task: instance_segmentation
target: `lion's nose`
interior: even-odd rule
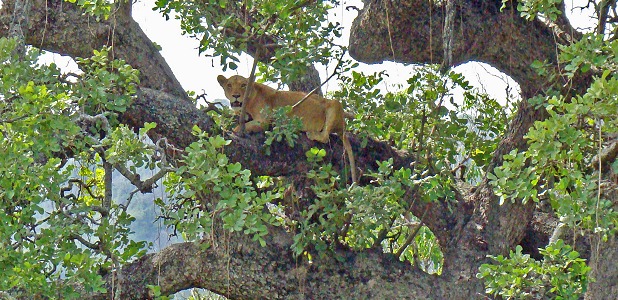
[[[238,99],[242,96],[239,94],[236,94],[232,95],[235,99]]]

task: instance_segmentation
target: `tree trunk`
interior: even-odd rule
[[[311,265],[294,257],[290,249],[292,234],[279,228],[269,228],[268,247],[261,247],[244,235],[218,231],[205,242],[214,243],[209,247],[204,243],[185,243],[173,245],[157,253],[147,255],[123,268],[123,277],[114,284],[123,286],[121,299],[151,298],[146,284],[161,285],[164,295],[192,287],[205,288],[233,299],[333,298],[414,299],[479,299],[485,297],[483,284],[475,276],[488,254],[505,254],[533,231],[542,240],[548,233],[530,227],[534,209],[533,204],[507,203],[500,206],[487,182],[482,182],[474,194],[463,191],[457,206],[450,209],[447,203],[416,204],[412,213],[425,216],[423,222],[436,234],[445,256],[444,269],[442,276],[430,275],[409,264],[398,261],[394,256],[373,250],[357,252],[346,249],[339,249],[340,260],[333,257],[315,258]],[[74,57],[87,55],[105,45],[114,45],[114,56],[125,60],[140,71],[141,87],[136,101],[120,118],[120,122],[139,128],[146,122],[155,122],[159,125],[151,131],[153,140],[164,137],[178,148],[184,148],[192,142],[191,128],[195,123],[208,132],[214,124],[206,114],[196,109],[153,44],[127,13],[116,14],[108,21],[94,22],[73,5],[59,0],[33,0],[26,24],[22,24],[26,44]],[[454,32],[452,59],[454,65],[473,60],[487,62],[513,77],[520,84],[524,98],[539,93],[545,84],[528,65],[536,59],[555,63],[555,43],[549,28],[538,21],[523,21],[509,3],[505,12],[499,13],[500,1],[457,1]],[[409,0],[405,1],[367,1],[354,22],[350,43],[350,54],[361,61],[374,62],[389,60],[412,63],[436,63],[442,60],[441,32],[444,12],[431,1]],[[263,138],[258,134],[247,138],[229,137],[233,144],[225,149],[231,160],[240,162],[255,174],[274,175],[302,174],[310,167],[304,163],[304,152],[315,144],[303,137],[297,146],[274,145],[272,151],[283,155],[269,156],[262,151]],[[523,102],[495,154],[492,166],[499,165],[503,154],[513,149],[526,147],[523,136],[534,122],[546,116]],[[372,141],[362,150],[357,139],[351,138],[358,165],[363,170],[375,169],[375,161],[393,157],[397,166],[407,166],[414,161],[413,155],[394,150],[386,143]],[[611,272],[618,255],[614,240],[593,252],[593,274]],[[5,0],[0,11],[0,36],[7,36],[16,0]],[[591,286],[589,299],[617,299],[615,277],[607,277],[615,285],[604,291],[601,284]],[[341,141],[335,141],[327,159],[340,167]],[[87,295],[93,299],[107,299],[106,295]]]

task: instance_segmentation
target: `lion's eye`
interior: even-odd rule
[[[243,84],[242,83],[241,88],[246,88],[247,84]]]
[[[231,84],[227,84],[227,87],[231,88],[233,86]]]

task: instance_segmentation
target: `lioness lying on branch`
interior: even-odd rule
[[[330,133],[337,133],[341,138],[349,160],[353,182],[357,181],[355,162],[350,143],[345,131],[344,111],[340,102],[336,100],[331,100],[315,95],[311,95],[305,99],[306,93],[293,91],[279,91],[259,83],[253,83],[253,87],[245,105],[246,112],[253,119],[245,124],[247,132],[254,132],[264,131],[268,126],[270,121],[267,115],[270,109],[285,106],[293,106],[298,103],[291,111],[290,115],[298,117],[302,120],[302,130],[306,132],[309,139],[328,144]],[[230,101],[232,108],[237,110],[241,108],[243,99],[248,83],[247,78],[237,75],[227,78],[220,74],[217,79],[224,90],[226,96]],[[240,125],[233,130],[237,133],[240,129]]]

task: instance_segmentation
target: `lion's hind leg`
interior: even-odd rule
[[[342,116],[343,112],[341,105],[338,101],[331,100],[327,100],[326,104],[326,108],[324,112],[324,124],[320,131],[307,132],[308,138],[324,143],[328,143],[331,133],[343,134],[345,124]]]

